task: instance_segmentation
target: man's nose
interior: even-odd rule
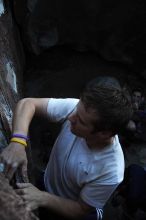
[[[68,118],[70,122],[75,123],[76,121],[76,115],[77,114],[74,113],[70,114]]]

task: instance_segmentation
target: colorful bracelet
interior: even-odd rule
[[[16,142],[21,144],[25,146],[26,148],[27,146],[27,145],[26,141],[23,140],[19,138],[11,138],[10,142]]]
[[[12,138],[16,138],[14,137],[19,138],[21,138],[27,141],[29,140],[29,136],[28,138],[27,136],[22,134],[16,134],[18,133],[14,134],[13,133]]]

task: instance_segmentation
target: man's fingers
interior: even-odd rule
[[[25,163],[21,166],[22,178],[24,183],[28,183],[29,182],[27,170],[27,163]]]
[[[16,183],[18,188],[21,189],[27,188],[33,185],[30,183]]]
[[[24,203],[26,207],[27,211],[32,211],[38,208],[34,202],[27,201],[27,198],[26,200],[24,196],[23,201],[24,199]],[[22,195],[22,197],[23,197],[23,196]]]
[[[20,168],[20,175],[22,178],[22,173],[21,166],[23,166],[23,164],[27,163],[26,153],[24,148],[21,144],[17,143],[11,142],[2,152],[0,155],[0,163],[4,163],[4,171],[3,169],[3,165],[1,164],[1,167],[0,172],[3,172],[6,177],[10,180],[11,179],[18,168]],[[24,171],[28,169],[23,169],[23,177],[22,181],[28,182],[27,181],[27,171]],[[15,163],[16,162],[18,163]]]
[[[24,195],[24,190],[22,189],[17,189],[15,190],[18,195]]]
[[[7,179],[11,180],[18,166],[18,163],[13,161],[13,158],[9,157],[4,157],[6,158],[1,157],[0,160],[0,172],[3,172],[6,178],[9,178]],[[2,168],[3,166],[3,170]]]
[[[9,178],[7,179],[11,180],[18,167],[18,163],[16,162],[14,162],[11,166],[10,164],[8,170],[5,174],[6,178]]]
[[[10,159],[4,162],[4,169],[3,173],[4,173],[6,177],[10,171],[11,172],[12,169],[13,171],[13,165],[11,160]],[[14,165],[14,167],[15,167],[15,166]]]

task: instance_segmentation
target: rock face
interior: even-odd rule
[[[11,11],[8,4],[6,5],[0,0],[0,152],[8,145],[11,131],[11,127],[13,111],[16,103],[21,96],[22,86],[22,76],[24,64],[24,59],[21,42],[19,36],[19,34],[11,14]],[[15,192],[13,188],[9,185],[8,181],[4,177],[2,173],[0,173],[0,220],[37,220],[37,217],[32,213],[27,211],[23,201]]]
[[[145,69],[146,47],[145,43],[146,31],[145,27],[146,19],[146,7],[145,0],[138,1],[126,0],[121,1],[111,0],[112,1],[104,0],[94,0],[90,1],[86,0],[71,1],[63,0],[62,1],[56,0],[28,0],[27,3],[22,2],[20,6],[20,1],[15,0],[15,6],[16,18],[18,21],[23,32],[24,42],[30,51],[36,54],[39,54],[43,51],[57,45],[67,45],[81,51],[90,50],[95,51],[108,61],[119,62],[127,65],[135,71],[139,72]]]
[[[0,219],[3,220],[38,220],[38,218],[31,212],[27,210],[22,199],[16,193],[13,188],[9,185],[8,181],[4,178],[3,174],[0,173],[0,207],[1,205],[0,212]]]
[[[7,8],[6,5],[2,2],[4,1],[0,1],[0,104],[1,102],[0,109],[0,116],[2,124],[1,127],[4,126],[3,127],[0,132],[0,134],[2,130],[5,130],[5,135],[8,141],[10,134],[11,126],[13,110],[17,101],[18,101],[21,95],[22,87],[22,76],[24,65],[24,55],[22,49],[22,45],[21,43],[19,34],[13,19],[12,16],[11,11],[8,4],[7,3]],[[1,143],[0,145],[0,151],[1,149]],[[0,136],[2,136],[1,133]]]
[[[25,64],[24,54],[20,37],[16,24],[13,18],[12,13],[10,6],[10,2],[5,1],[1,0],[0,3],[0,153],[9,143],[11,135],[11,128],[13,112],[17,101],[21,98],[22,94],[22,77],[24,69],[24,62]]]

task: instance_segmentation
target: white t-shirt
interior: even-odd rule
[[[103,149],[92,150],[87,146],[86,141],[82,138],[75,136],[70,130],[70,124],[69,120],[65,120],[62,127],[61,131],[53,147],[47,167],[45,173],[44,179],[46,190],[51,193],[60,196],[64,198],[68,198],[73,200],[77,200],[80,198],[86,203],[96,208],[102,208],[112,193],[123,179],[124,171],[124,158],[117,134],[114,138],[113,144],[109,145]],[[51,120],[55,122],[59,122],[63,120],[75,109],[77,104],[79,100],[75,99],[67,98],[69,99],[50,99],[48,107],[48,115]]]

